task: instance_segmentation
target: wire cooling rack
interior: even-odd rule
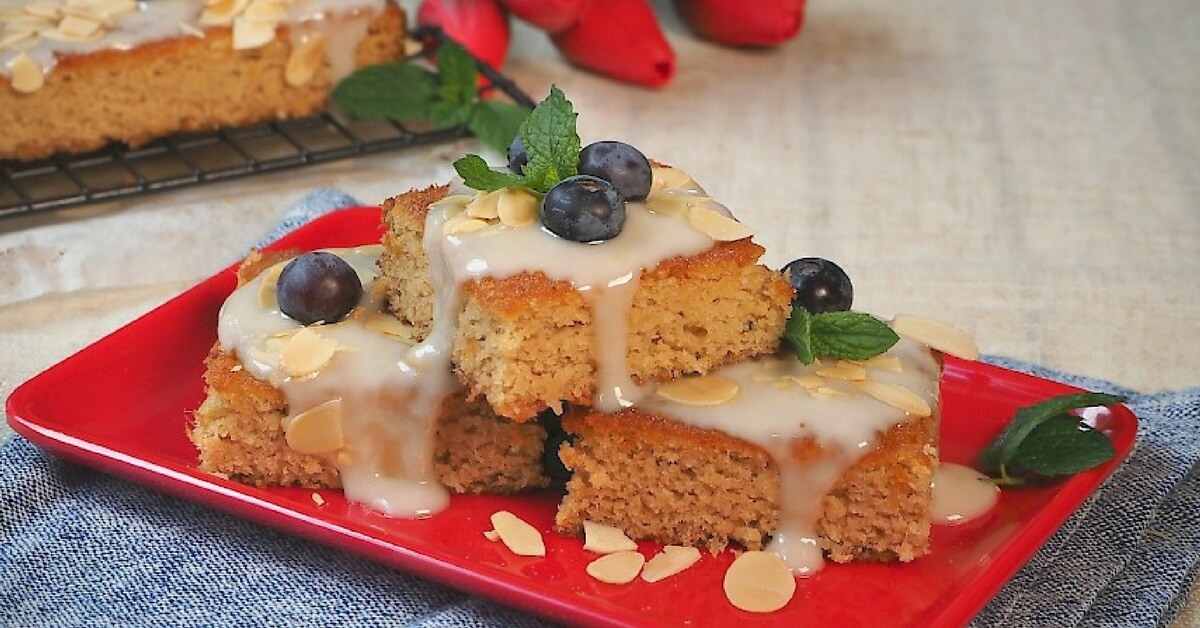
[[[333,111],[307,118],[268,122],[248,127],[169,136],[135,149],[116,142],[96,152],[81,154],[61,154],[36,162],[0,161],[0,218],[13,217],[266,173],[368,154],[448,141],[470,135],[464,127],[438,129],[427,123],[404,123],[388,120],[348,120]],[[476,63],[485,81],[480,93],[500,91],[518,104],[531,108],[536,104],[509,79],[476,58]],[[448,40],[438,28],[422,28],[411,34],[430,48]]]

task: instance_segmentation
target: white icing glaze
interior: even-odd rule
[[[738,383],[739,393],[731,400],[715,406],[686,405],[650,395],[639,406],[697,427],[718,430],[756,445],[769,452],[779,465],[782,497],[780,525],[767,549],[780,555],[797,574],[808,575],[820,570],[824,562],[817,544],[817,522],[822,510],[822,498],[851,466],[874,446],[879,434],[909,419],[905,412],[869,396],[846,381],[829,378],[824,384],[846,394],[829,397],[812,396],[799,382],[785,386],[789,377],[811,376],[826,363],[805,366],[794,358],[772,356],[719,369],[715,374]],[[918,394],[933,407],[937,407],[939,367],[927,346],[903,338],[886,353],[898,357],[903,369],[899,372],[867,366],[869,379],[900,385]],[[810,440],[822,448],[820,457],[793,456],[793,448]]]
[[[202,0],[155,0],[137,2],[137,9],[113,17],[111,27],[106,28],[101,37],[88,41],[72,41],[40,36],[33,45],[22,52],[49,73],[62,55],[88,54],[104,50],[128,50],[146,43],[187,36],[197,36],[199,17],[204,8]],[[372,17],[382,11],[386,0],[298,0],[287,8],[286,24],[301,25],[300,31],[322,30],[327,36],[327,55],[336,82],[354,68],[354,51],[366,33],[367,27]],[[4,49],[0,51],[0,75],[11,77],[11,65],[22,50]],[[0,11],[21,10],[30,0],[0,0]],[[334,15],[343,16],[344,20],[327,19]]]
[[[275,385],[285,396],[290,417],[334,398],[342,398],[345,450],[330,458],[338,467],[347,498],[394,516],[425,516],[445,508],[449,496],[435,477],[432,458],[434,426],[442,399],[454,388],[449,373],[448,353],[426,343],[413,346],[364,327],[362,318],[349,318],[337,324],[310,326],[319,336],[334,339],[347,350],[339,350],[324,368],[314,376],[289,377],[274,360],[263,359],[268,339],[303,327],[282,313],[276,304],[265,309],[258,301],[262,283],[267,271],[233,292],[222,307],[217,331],[222,349],[235,353],[252,376]],[[362,309],[380,312],[383,300],[369,288],[377,272],[375,264],[382,246],[332,250],[352,265],[364,283]]]
[[[986,476],[971,468],[951,463],[941,463],[936,470],[932,484],[933,494],[931,509],[931,520],[935,523],[947,525],[958,525],[978,519],[990,512],[997,502],[1000,492],[999,487],[987,480]]]

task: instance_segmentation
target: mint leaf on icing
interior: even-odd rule
[[[815,361],[811,340],[811,329],[812,315],[805,309],[801,307],[796,307],[786,324],[783,336],[783,341],[796,355],[803,364],[810,365]]]
[[[576,130],[577,114],[558,86],[552,86],[549,94],[530,114],[520,128],[519,133],[525,146],[529,159],[524,169],[529,187],[545,193],[560,180],[577,174],[581,141]]]
[[[987,446],[980,455],[980,469],[996,477],[999,484],[1016,485],[1025,483],[1024,474],[1049,476],[1070,474],[1098,465],[1113,456],[1111,442],[1103,452],[1096,438],[1108,439],[1103,434],[1082,428],[1078,417],[1068,414],[1069,410],[1120,403],[1126,399],[1122,396],[1098,393],[1080,393],[1060,396],[1017,410],[1012,420]],[[1102,456],[1105,450],[1108,454],[1093,464],[1093,460]],[[1072,471],[1083,464],[1090,465]],[[1049,423],[1053,423],[1052,427],[1042,427]],[[1066,429],[1069,421],[1071,429]]]
[[[492,170],[479,155],[470,154],[455,161],[453,165],[456,171],[467,186],[477,190],[490,191],[507,187],[522,187],[525,178],[512,173]]]
[[[811,332],[813,351],[816,355],[843,359],[864,360],[882,354],[898,342],[899,337],[887,324],[868,314],[846,311],[822,313],[812,317]]]
[[[520,176],[504,171],[493,171],[498,175],[504,175],[505,179],[492,176],[483,176],[473,160],[468,170],[474,176],[470,181],[463,177],[467,186],[479,190],[489,191],[496,188],[491,186],[502,180],[514,182],[498,187],[522,187],[544,193],[561,180],[577,173],[579,154],[581,142],[576,130],[577,114],[558,86],[552,86],[549,95],[535,107],[522,122],[518,131],[529,158]],[[477,155],[467,155],[483,162]],[[465,161],[460,159],[456,164],[456,171],[459,163]]]
[[[868,314],[848,311],[828,312],[813,315],[801,306],[795,306],[785,328],[783,339],[804,365],[811,365],[817,357],[863,360],[882,354],[894,345],[899,339],[898,335],[885,323]]]

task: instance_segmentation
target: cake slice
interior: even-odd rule
[[[928,552],[932,474],[937,464],[939,364],[928,348],[906,339],[892,351],[868,362],[828,361],[805,368],[792,358],[770,358],[719,370],[714,376],[664,385],[646,406],[609,415],[579,409],[564,417],[563,428],[575,438],[559,450],[563,463],[574,472],[555,520],[563,534],[580,535],[585,520],[616,526],[633,538],[706,547],[715,553],[730,544],[745,549],[773,549],[801,573],[820,567],[816,546],[833,561],[870,560],[910,561]],[[878,387],[908,391],[907,402],[879,392]],[[891,404],[915,404],[907,410]]]
[[[299,450],[289,444],[288,424],[302,408],[290,408],[284,391],[270,381],[253,376],[248,362],[265,358],[253,349],[245,357],[217,342],[205,363],[206,398],[194,414],[189,436],[198,449],[200,469],[252,485],[338,488],[344,484],[339,469],[366,452],[354,450],[355,435],[345,434],[346,445],[315,453],[305,446]],[[536,423],[516,424],[499,418],[482,402],[470,402],[460,393],[445,395],[436,411],[435,433],[427,457],[437,481],[453,493],[510,493],[547,486],[548,480],[542,473],[541,458],[546,431]],[[249,315],[278,320],[272,287],[281,265],[296,255],[296,251],[252,253],[237,270],[240,290],[253,290],[256,298],[267,305]],[[390,315],[371,311],[365,306],[345,324],[363,324],[363,338],[375,345],[405,347],[404,331]],[[381,408],[401,416],[410,398],[392,395],[387,388],[372,391],[365,382],[339,378],[337,385],[318,394],[316,401],[360,395],[379,402]],[[340,346],[336,359],[348,362],[336,366],[352,369],[356,351],[369,352],[365,346]],[[358,429],[374,439],[384,433],[377,425],[359,424]],[[382,464],[383,471],[395,471],[401,462]],[[425,440],[417,433],[412,443],[420,448]],[[252,284],[254,279],[265,273],[272,275]],[[343,419],[349,433],[352,421]]]
[[[380,267],[391,310],[425,336],[435,326],[434,281],[457,283],[461,294],[446,301],[453,304],[453,362],[456,373],[472,397],[483,397],[498,415],[525,422],[546,408],[561,410],[563,402],[611,411],[630,403],[625,399],[641,385],[699,373],[776,350],[790,309],[791,287],[781,275],[757,263],[764,250],[683,172],[664,166],[654,167],[655,186],[645,202],[630,202],[625,231],[611,241],[589,245],[567,242],[542,230],[535,219],[509,225],[489,207],[521,197],[519,189],[486,194],[437,186],[389,198],[383,205],[386,230]],[[714,217],[732,233],[708,234],[695,216]]]
[[[340,3],[316,0],[235,2],[95,0],[71,2],[29,0],[0,10],[0,129],[0,159],[32,160],[47,157],[58,151],[82,152],[97,149],[114,140],[136,146],[168,133],[205,130],[308,115],[323,109],[336,82],[357,67],[402,59],[406,27],[405,12],[389,0],[356,0]]]

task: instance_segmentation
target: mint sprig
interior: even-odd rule
[[[826,312],[814,315],[801,306],[795,306],[786,326],[783,337],[784,343],[792,349],[803,364],[811,365],[817,357],[862,360],[882,354],[898,342],[899,336],[885,323],[868,314],[848,311]]]
[[[980,455],[980,469],[992,476],[997,484],[1011,486],[1024,484],[1039,477],[1052,477],[1070,475],[1096,467],[1112,458],[1115,451],[1109,439],[1102,433],[1083,425],[1078,417],[1067,412],[1076,409],[1120,403],[1126,399],[1122,396],[1099,393],[1081,393],[1060,396],[1017,410],[1012,420],[988,445]]]
[[[537,105],[520,126],[518,132],[527,152],[528,160],[521,174],[491,169],[479,155],[468,155],[456,161],[454,167],[468,187],[485,192],[507,187],[521,187],[545,193],[561,180],[576,174],[581,141],[576,130],[577,114],[558,86],[552,86],[549,95]]]
[[[413,63],[392,63],[370,66],[357,70],[338,84],[332,95],[333,102],[351,117],[363,119],[430,120],[439,128],[465,126],[487,146],[499,152],[505,151],[528,113],[525,108],[504,101],[480,99],[478,87],[478,71],[470,55],[459,45],[449,41],[438,50],[436,74]]]

